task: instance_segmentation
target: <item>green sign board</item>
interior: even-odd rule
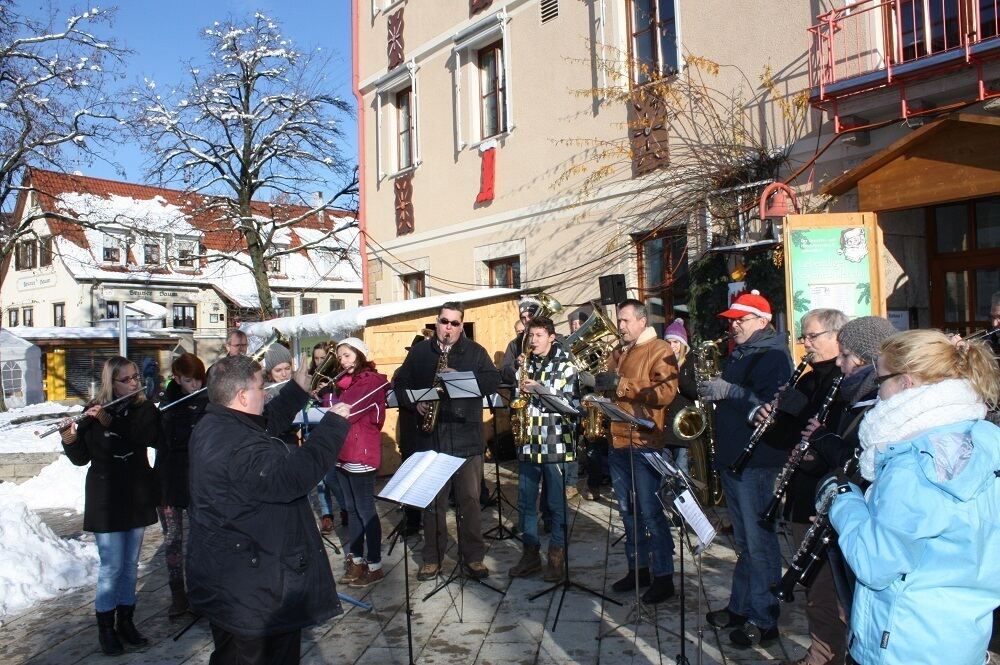
[[[786,249],[790,280],[788,286],[791,298],[790,326],[795,340],[801,333],[799,327],[801,316],[811,309],[830,308],[841,310],[851,318],[870,315],[878,309],[873,307],[871,276],[872,270],[871,239],[867,237],[869,230],[865,225],[816,228],[799,228],[790,230]]]

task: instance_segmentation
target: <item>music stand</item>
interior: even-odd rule
[[[433,501],[464,461],[458,458],[429,451],[424,451],[413,455],[402,464],[380,493],[375,496],[376,499],[394,504],[401,508],[408,506],[423,510]],[[405,536],[403,542],[404,578],[409,665],[414,663],[408,564],[408,545]]]
[[[405,541],[407,537],[406,530],[406,521],[405,508],[403,508],[404,513],[403,517],[388,534],[385,539],[389,544],[387,555],[391,556],[393,550],[400,537]],[[394,408],[399,409],[399,402],[395,390],[389,390],[387,394],[386,409]]]
[[[548,588],[529,596],[529,601],[533,601],[542,596],[561,588],[562,591],[552,626],[552,631],[556,629],[566,593],[571,588],[575,588],[620,606],[620,602],[571,579],[569,562],[570,540],[566,493],[567,482],[565,469],[560,465],[559,470],[562,482],[562,503],[564,538],[564,546],[563,579]],[[547,392],[531,391],[541,402],[543,411],[553,412],[566,416],[580,416],[580,412],[561,397]],[[566,464],[564,463],[554,462],[554,464]]]
[[[634,623],[636,633],[640,624],[645,623],[670,632],[668,628],[657,623],[655,619],[655,611],[651,613],[649,609],[643,604],[639,592],[639,574],[638,547],[636,547],[636,562],[633,570],[634,578],[634,593],[635,597],[633,607],[629,612],[624,621],[599,634],[596,639],[600,640],[619,629]],[[598,407],[602,414],[612,422],[620,422],[628,424],[633,430],[640,428],[647,429],[654,429],[656,425],[652,421],[636,418],[613,403],[610,399],[591,396],[587,401]],[[632,521],[634,537],[638,538],[638,508],[635,478],[635,460],[636,450],[629,437],[629,454],[630,480],[629,500],[632,507]]]
[[[499,434],[497,420],[497,413],[499,408],[508,408],[509,401],[505,403],[503,397],[498,393],[494,393],[484,398],[484,406],[490,409],[493,422],[494,445],[493,458],[495,469],[495,477],[496,485],[489,498],[496,501],[498,510],[498,525],[484,531],[483,536],[496,540],[502,540],[513,538],[520,540],[514,528],[505,525],[503,519],[503,505],[505,501],[509,507],[516,512],[517,508],[503,493],[501,484],[499,458],[498,454],[499,448]]]

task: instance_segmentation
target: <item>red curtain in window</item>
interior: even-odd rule
[[[481,187],[476,199],[476,204],[490,202],[494,199],[495,167],[496,148],[490,148],[482,153],[481,174]]]

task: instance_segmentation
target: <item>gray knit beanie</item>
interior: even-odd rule
[[[898,332],[886,318],[875,316],[864,316],[850,321],[838,332],[838,341],[842,348],[852,352],[867,363],[874,363],[885,340]]]
[[[277,366],[283,363],[287,363],[291,364],[292,360],[292,355],[288,348],[279,343],[275,343],[270,346],[266,352],[264,358],[264,366],[266,371],[270,372]]]

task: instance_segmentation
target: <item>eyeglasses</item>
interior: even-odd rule
[[[441,326],[460,327],[463,325],[461,321],[450,320],[445,318],[440,318],[438,322]]]
[[[137,382],[141,379],[139,374],[133,374],[133,375],[116,379],[114,379],[118,382],[123,383]]]
[[[732,324],[740,324],[741,326],[752,320],[762,318],[756,315],[752,315],[745,317],[741,318],[732,320]]]
[[[798,338],[798,342],[803,342],[808,341],[812,342],[821,335],[826,334],[833,331],[825,330],[819,332],[800,335]]]
[[[878,375],[874,378],[874,382],[877,387],[879,387],[885,382],[891,379],[905,374],[905,372],[898,372],[885,375]]]

